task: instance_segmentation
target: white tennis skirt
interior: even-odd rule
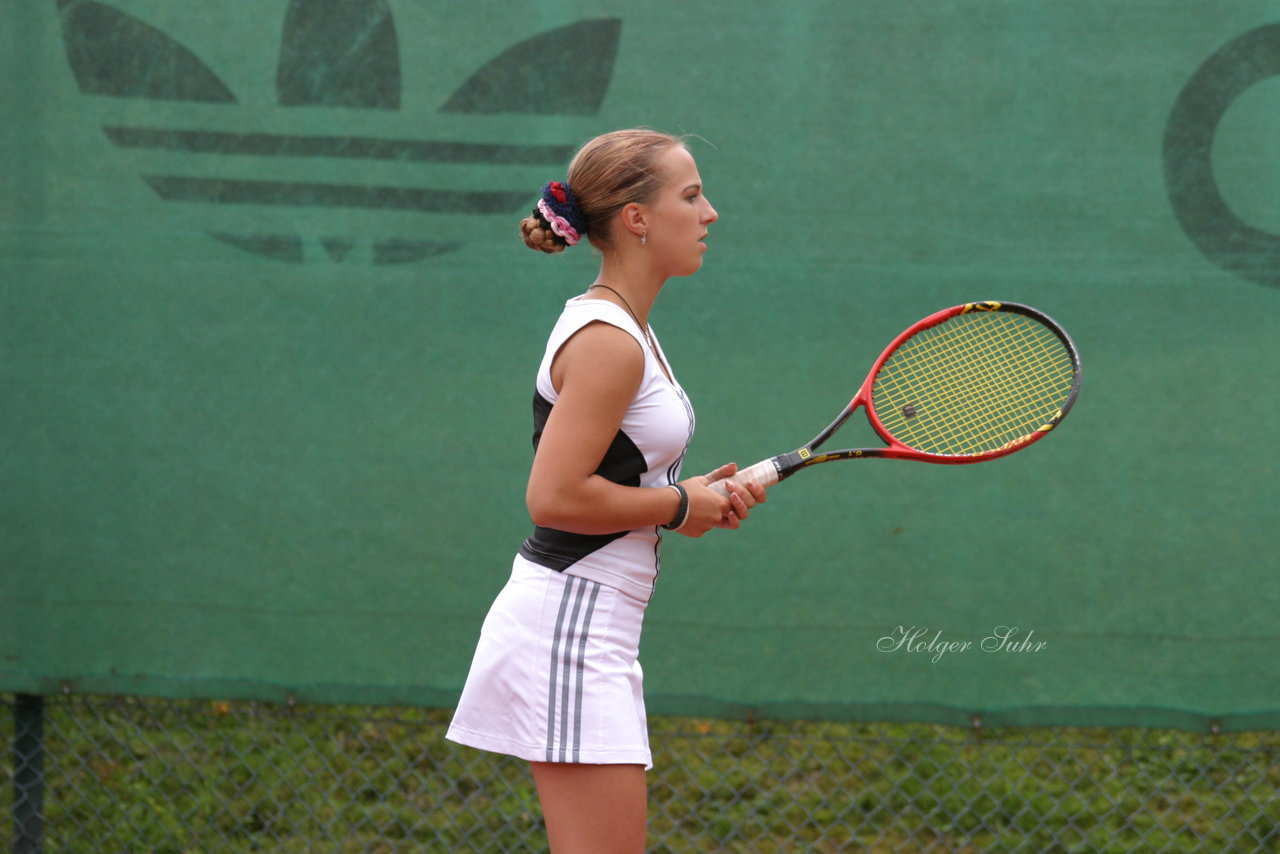
[[[645,602],[614,588],[542,567],[516,556],[510,578],[489,610],[457,710],[446,735],[451,741],[532,761],[595,764],[652,764],[642,690],[642,672],[637,656]]]

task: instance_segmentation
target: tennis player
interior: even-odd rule
[[[520,230],[528,247],[552,254],[587,239],[601,255],[599,274],[583,293],[569,300],[553,330],[536,375],[533,437],[535,452],[526,498],[535,529],[518,551],[510,578],[489,611],[448,738],[457,742],[530,760],[553,854],[635,854],[644,851],[647,813],[646,770],[652,766],[637,655],[643,614],[660,571],[659,545],[663,529],[698,538],[713,528],[735,529],[766,493],[759,485],[726,482],[727,498],[707,486],[736,472],[732,462],[706,475],[680,480],[680,468],[695,426],[693,409],[648,323],[649,313],[668,278],[694,274],[702,264],[708,228],[719,216],[706,197],[694,158],[681,138],[646,130],[623,130],[595,138],[578,150],[564,182],[551,182]]]

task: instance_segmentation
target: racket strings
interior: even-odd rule
[[[935,416],[909,425],[915,441],[932,444],[939,452],[964,454],[985,452],[1042,426],[1061,399],[1052,383],[1046,384],[1044,340],[1025,336],[1035,326],[1005,327],[1005,333],[1012,329],[1019,334],[993,337],[987,334],[995,324],[983,321],[929,335],[923,361],[926,371],[913,381],[925,381],[934,394],[927,406],[914,406],[914,411]],[[906,358],[901,365],[916,364]]]
[[[962,360],[967,371],[952,371],[941,402],[947,412],[958,412],[968,416],[964,421],[952,420],[968,444],[959,451],[966,452],[987,441],[993,435],[1018,437],[1044,424],[1036,418],[1044,413],[1040,403],[1059,401],[1058,390],[1048,379],[1052,374],[1043,370],[1047,357],[1051,366],[1052,351],[1045,348],[1045,340],[1024,334],[1034,327],[1027,327],[1016,336],[996,337],[972,334],[956,338],[954,357]]]
[[[973,455],[994,451],[1049,424],[1068,397],[1074,381],[1074,362],[1068,349],[1050,329],[1032,318],[1007,311],[958,316],[905,340],[883,365],[873,385],[872,405],[886,430],[901,443],[930,454]]]
[[[1045,357],[1051,352],[1044,349],[1042,339],[1027,338],[1023,328],[1018,335],[999,337],[975,334],[980,328],[976,326],[941,346],[931,346],[933,371],[929,379],[937,395],[927,412],[948,416],[918,422],[918,441],[932,443],[941,452],[967,454],[988,451],[1041,427],[1052,415],[1062,398],[1052,383],[1046,384]],[[942,369],[940,359],[955,359],[950,367]]]
[[[1014,377],[1009,370],[994,370],[991,366],[1001,364],[990,352],[958,350],[950,353],[953,358],[969,359],[966,372],[940,370],[936,366],[926,374],[902,372],[908,384],[902,386],[912,401],[892,410],[897,422],[890,429],[900,440],[932,453],[971,454],[988,451],[1039,426],[1035,422],[1027,423],[1021,410],[1013,405],[1007,394],[1007,383],[1025,383],[1025,377]],[[931,393],[922,393],[926,387]]]

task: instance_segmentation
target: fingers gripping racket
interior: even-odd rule
[[[1065,417],[1077,397],[1081,376],[1080,360],[1072,340],[1056,322],[1036,309],[1014,303],[982,302],[956,306],[928,316],[901,333],[882,353],[854,398],[830,425],[797,450],[767,459],[738,472],[732,479],[744,484],[753,481],[768,487],[804,468],[830,461],[879,457],[951,464],[982,462],[1022,449],[1044,436]],[[888,445],[882,447],[821,452],[817,451],[861,405],[873,428]],[[711,485],[724,494],[723,480]]]

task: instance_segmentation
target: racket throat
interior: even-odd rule
[[[799,470],[816,464],[840,460],[887,457],[894,457],[893,448],[874,448],[852,449],[827,452],[814,451],[806,447],[793,452],[775,457],[774,461],[779,467],[780,479],[784,479]]]
[[[768,461],[777,468],[779,481],[785,479],[796,472],[805,467],[819,461],[822,455],[812,451],[806,446],[795,451],[777,456]]]

